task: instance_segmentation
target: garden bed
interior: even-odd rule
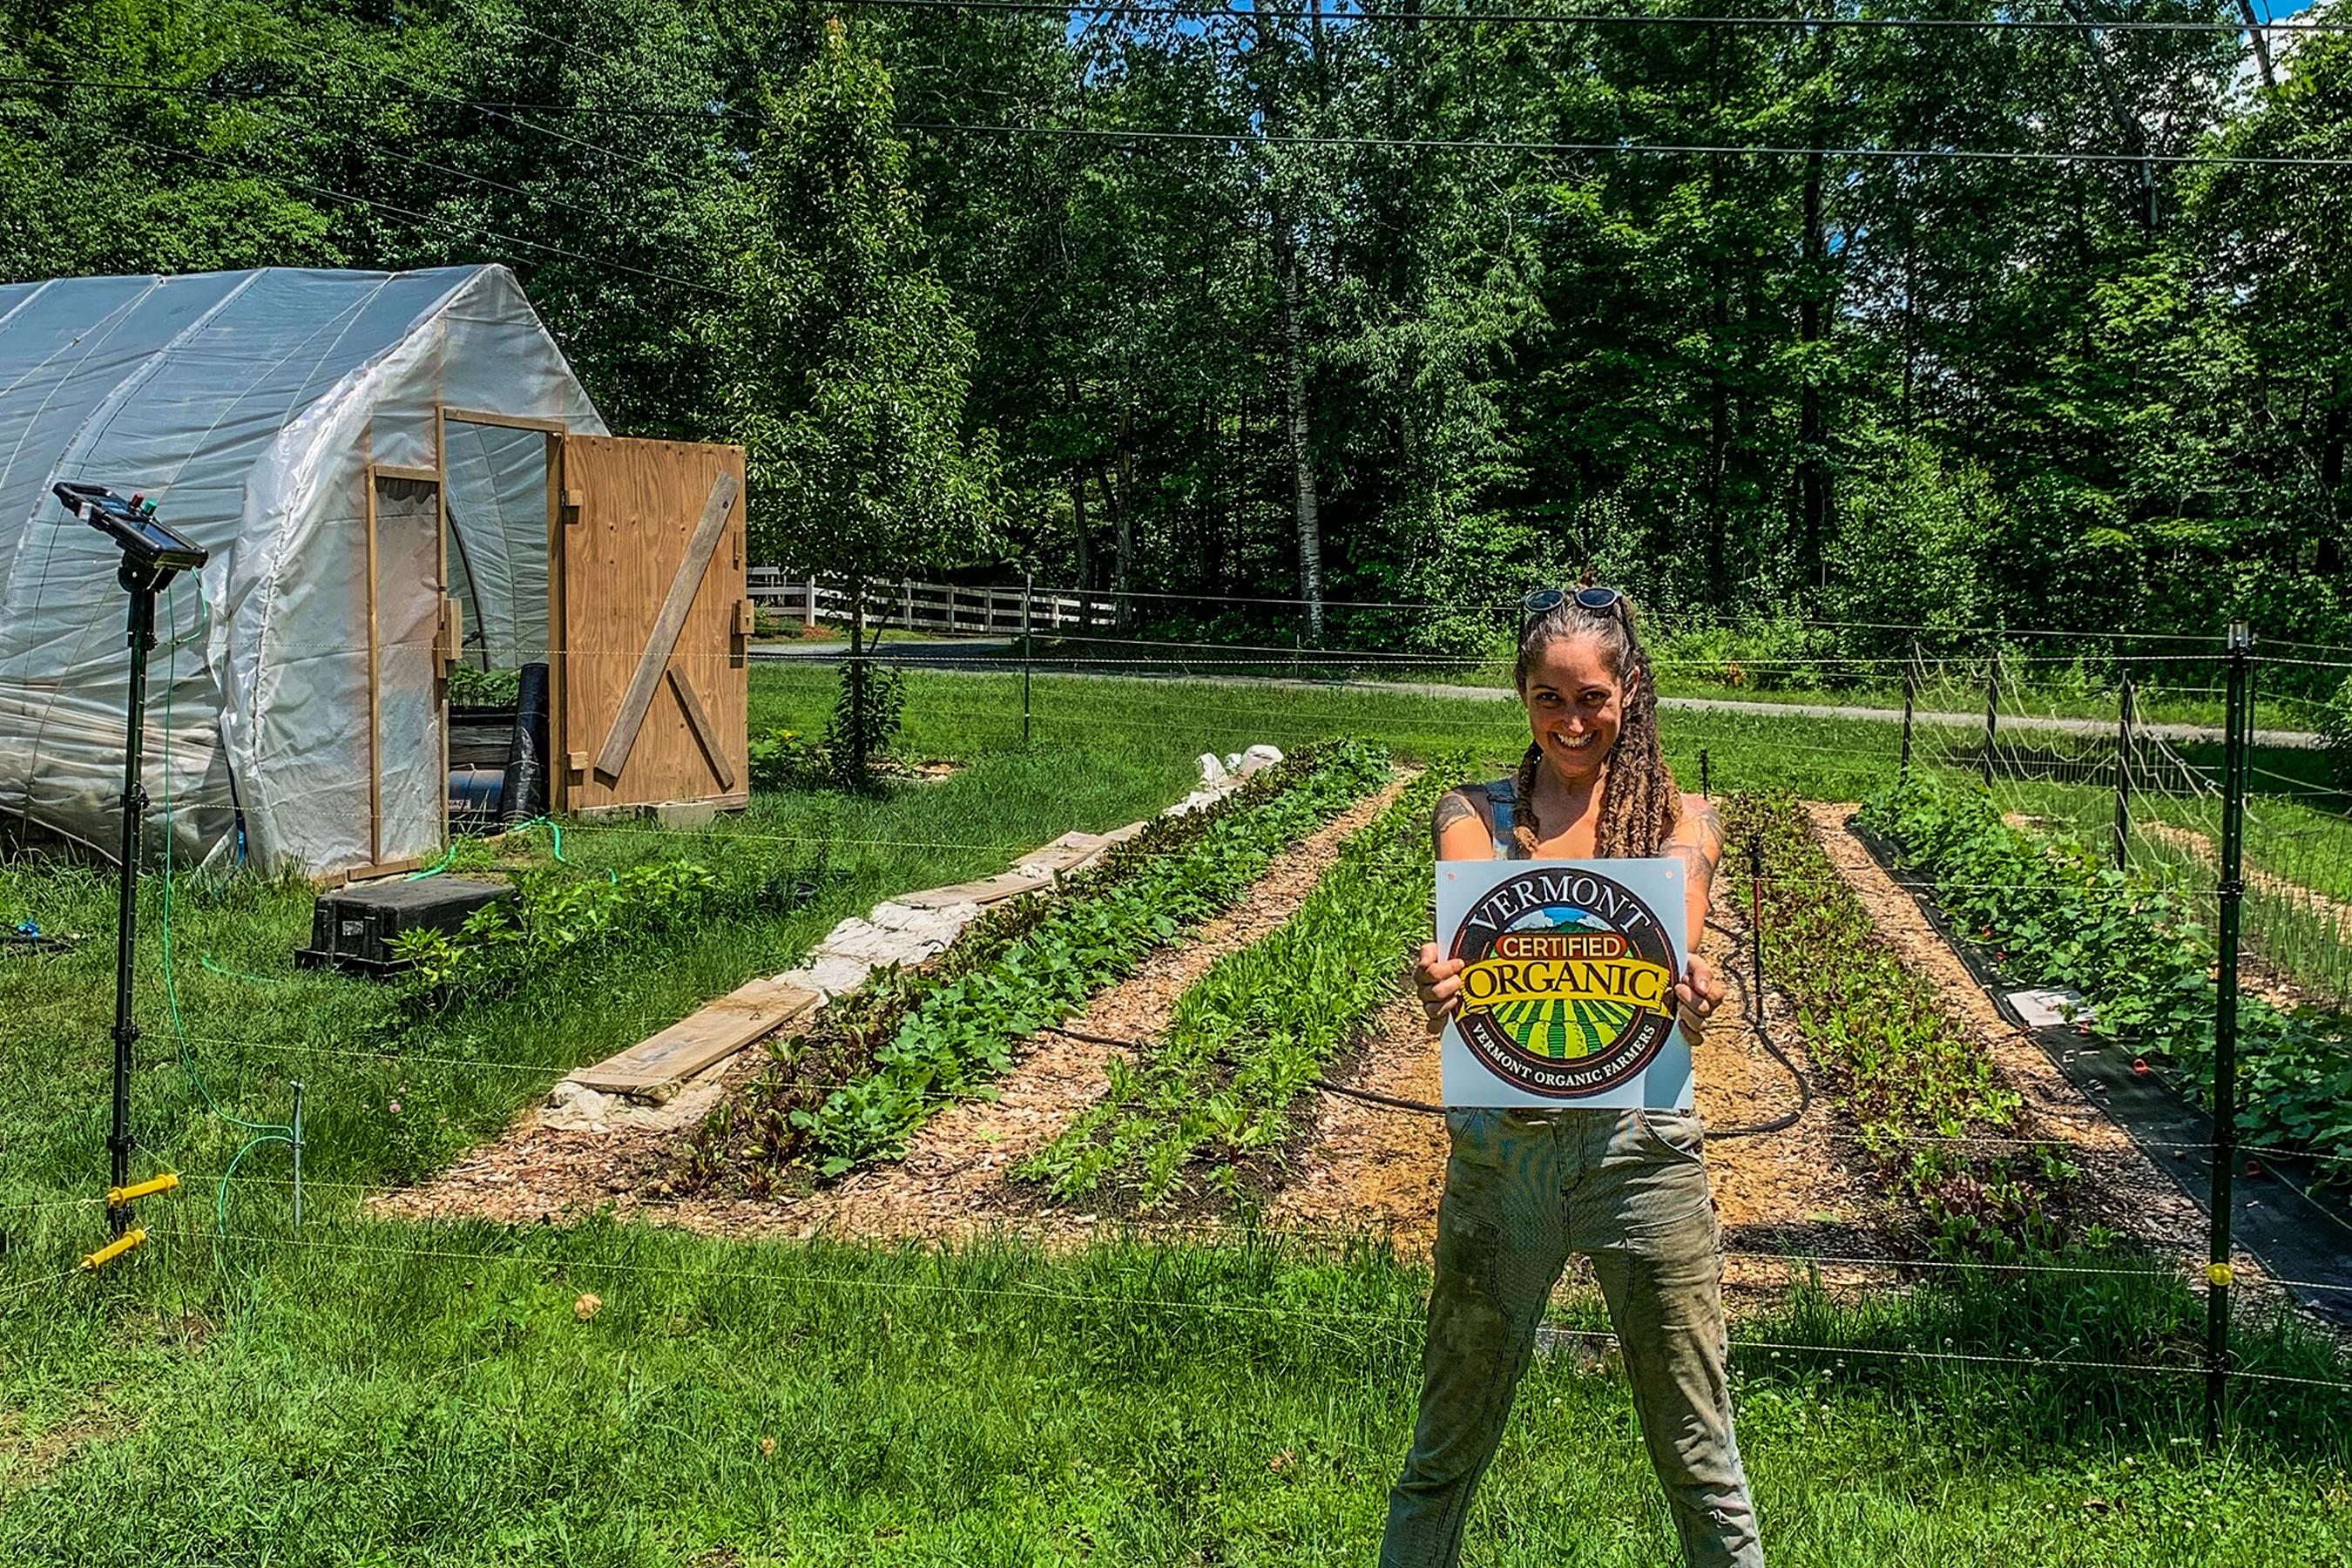
[[[2042,1094],[2080,1151],[2074,1157],[2098,1174],[2105,1224],[2194,1261],[2204,1255],[2210,1190],[2210,1117],[2179,1084],[2154,1069],[2134,1043],[2095,1037],[2086,1025],[2034,1025],[2020,1012],[2011,996],[2032,981],[2045,978],[2021,955],[1989,950],[1960,929],[1937,895],[1934,880],[1905,864],[1896,846],[1865,822],[1839,822],[1860,861],[1886,883],[1886,905],[1900,904],[1959,977],[1953,987],[1972,994],[1991,1020],[1987,1033],[2007,1039],[2014,1076],[2054,1079],[2062,1088]],[[2339,1200],[2314,1187],[2312,1167],[2277,1151],[2253,1150],[2258,1158],[2233,1183],[2233,1237],[2245,1255],[2241,1272],[2311,1284],[2284,1286],[2305,1309],[2337,1324],[2352,1323],[2352,1230]]]

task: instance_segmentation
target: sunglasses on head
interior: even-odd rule
[[[1539,588],[1526,594],[1522,602],[1524,610],[1534,616],[1547,613],[1572,600],[1580,609],[1596,614],[1609,613],[1623,603],[1623,595],[1616,588],[1605,586],[1585,586],[1574,589],[1553,587]]]

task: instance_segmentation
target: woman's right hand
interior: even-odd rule
[[[1462,984],[1460,976],[1465,963],[1462,960],[1442,958],[1436,942],[1423,943],[1415,968],[1415,984],[1432,1031],[1440,1027],[1446,1016],[1458,1008]]]

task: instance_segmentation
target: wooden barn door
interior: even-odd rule
[[[557,805],[571,811],[697,800],[734,806],[748,800],[748,615],[743,450],[738,447],[566,435],[551,474],[551,578]]]

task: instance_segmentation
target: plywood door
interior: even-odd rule
[[[563,438],[553,533],[560,567],[555,587],[558,776],[564,807],[572,810],[681,801],[740,804],[749,796],[744,455],[739,447],[569,435]]]
[[[373,861],[379,866],[439,855],[446,839],[446,721],[438,651],[443,604],[441,488],[432,480],[374,473],[371,472],[369,634],[372,689],[370,721]]]

